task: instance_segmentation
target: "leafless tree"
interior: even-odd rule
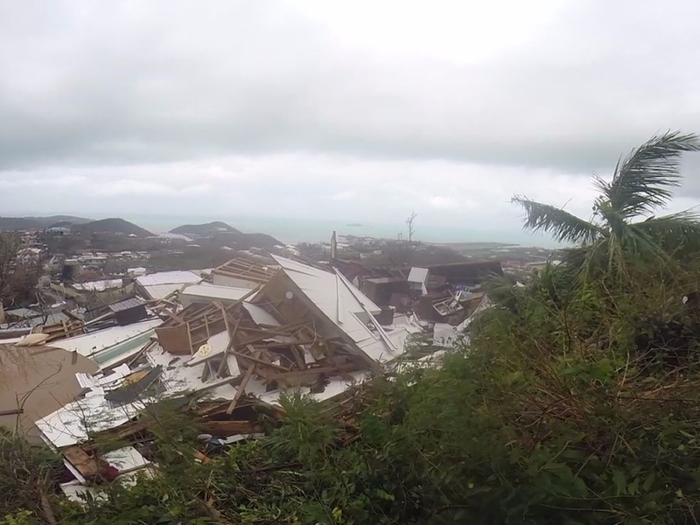
[[[414,210],[405,221],[408,227],[408,241],[411,242],[413,241],[413,237],[415,233],[415,228],[414,223],[417,216],[416,212]]]
[[[21,236],[15,232],[0,232],[0,300],[7,294],[10,287],[17,261],[17,255],[21,246]]]

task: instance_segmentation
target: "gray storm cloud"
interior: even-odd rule
[[[183,194],[204,195],[220,182],[238,181],[238,199],[262,183],[236,180],[246,170],[273,183],[281,196],[289,195],[290,177],[307,189],[298,198],[310,195],[350,205],[359,195],[346,181],[367,183],[414,162],[416,175],[402,182],[381,182],[405,191],[404,198],[420,198],[425,177],[444,186],[417,203],[445,214],[468,200],[471,181],[484,176],[501,189],[489,197],[502,204],[514,191],[557,195],[573,189],[562,177],[607,174],[617,157],[655,132],[673,128],[700,132],[699,45],[695,24],[700,17],[700,4],[692,1],[565,2],[545,28],[527,41],[484,61],[464,63],[424,56],[408,57],[344,45],[327,26],[295,9],[293,3],[258,1],[164,2],[0,1],[0,181],[2,206],[14,198],[13,192],[39,191],[18,179],[41,180],[66,174],[66,199],[78,191],[119,204],[121,198],[153,194],[176,200]],[[685,197],[700,196],[700,162],[689,161]],[[340,185],[325,176],[336,163],[358,170]],[[286,170],[270,159],[293,155],[297,162]],[[249,167],[256,164],[273,168],[266,172]]]

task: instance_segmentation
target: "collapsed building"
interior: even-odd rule
[[[134,294],[99,307],[87,321],[72,317],[52,325],[39,325],[32,333],[5,340],[34,353],[49,352],[72,365],[63,369],[71,377],[70,388],[57,405],[26,412],[6,397],[1,415],[25,414],[23,423],[37,440],[64,454],[66,478],[60,487],[72,499],[91,491],[90,482],[107,475],[126,478],[154,467],[142,447],[149,408],[165,399],[180,400],[208,437],[222,444],[258,437],[262,431],[259,413],[281,417],[281,397],[294,391],[322,401],[334,399],[375,372],[394,366],[405,357],[413,335],[425,332],[426,327],[450,338],[441,321],[464,325],[486,303],[473,278],[486,268],[462,265],[462,274],[451,264],[449,269],[434,267],[391,270],[388,275],[349,277],[334,267],[274,256],[270,259],[237,258],[211,271],[205,279],[197,272],[165,272],[138,276],[133,283]],[[97,457],[95,436],[114,436],[130,445]]]

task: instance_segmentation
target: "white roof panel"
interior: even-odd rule
[[[245,288],[240,288],[224,286],[218,286],[206,283],[188,285],[183,289],[182,294],[196,298],[203,298],[215,300],[220,299],[234,301],[240,299],[251,292],[251,289]]]
[[[116,326],[87,334],[69,338],[52,341],[51,346],[62,348],[69,351],[75,351],[84,356],[89,356],[143,334],[152,330],[163,322],[159,319],[151,319],[124,326]]]
[[[359,290],[343,277],[335,273],[328,272],[288,259],[272,255],[285,273],[323,313],[351,338],[369,357],[378,361],[393,358],[394,349],[390,348],[376,331],[371,331],[367,325],[370,321],[366,313],[365,309],[373,315],[379,314],[382,310]]]
[[[261,306],[245,302],[243,302],[242,305],[250,315],[252,319],[257,325],[274,326],[280,326],[280,323],[268,312]]]
[[[149,285],[143,287],[148,295],[153,299],[163,299],[180,290],[186,284],[176,283],[170,283],[172,284]]]
[[[200,282],[201,278],[198,274],[190,271],[167,271],[141,276],[137,278],[137,281],[140,285],[145,286],[169,284],[183,284]]]
[[[73,283],[72,286],[74,289],[84,291],[103,291],[109,289],[117,288],[121,288],[123,284],[122,279],[112,279],[110,280],[104,280],[80,283]]]
[[[429,275],[429,270],[425,268],[412,267],[410,271],[407,281],[413,283],[418,283],[423,284],[427,282]]]

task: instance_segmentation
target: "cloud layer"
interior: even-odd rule
[[[518,213],[506,201],[515,192],[562,204],[570,198],[574,211],[590,212],[591,187],[586,177],[593,172],[608,173],[618,156],[661,129],[700,131],[700,71],[694,67],[700,57],[696,20],[700,19],[700,4],[692,1],[542,1],[527,3],[501,0],[482,7],[476,2],[279,2],[273,1],[149,2],[31,1],[0,1],[0,205],[5,212],[71,210],[105,214],[143,212],[166,213],[186,204],[190,213],[211,214],[213,207],[232,205],[243,214],[267,213],[272,216],[351,217],[385,220],[415,208],[430,223],[482,220],[503,228],[518,228]],[[700,162],[689,162],[684,205],[700,197]]]

